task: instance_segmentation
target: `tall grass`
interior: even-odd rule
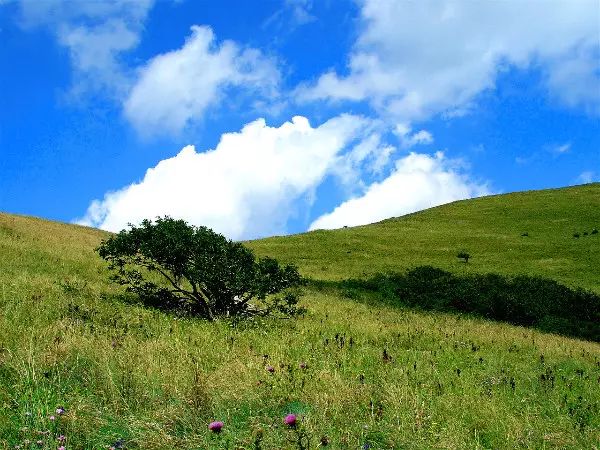
[[[0,448],[59,448],[58,436],[65,435],[67,449],[129,448],[298,449],[296,432],[282,422],[287,413],[296,413],[313,449],[328,441],[329,448],[592,448],[597,447],[600,424],[600,348],[598,344],[452,314],[419,312],[377,304],[368,294],[357,300],[346,298],[336,289],[308,287],[303,302],[309,313],[296,320],[264,320],[239,324],[182,319],[131,304],[120,289],[109,284],[105,267],[92,250],[105,234],[94,230],[2,214],[0,224]],[[338,278],[352,277],[352,265],[335,266],[338,249],[328,241],[330,257],[316,261],[294,254],[294,247],[271,256],[304,261],[299,269],[315,276],[314,268],[326,264]],[[371,265],[387,265],[382,236],[364,248],[380,248]],[[596,259],[596,253],[569,246],[575,261]],[[214,419],[225,423],[221,434],[211,433],[206,426]],[[567,270],[559,277],[576,286],[580,276]],[[581,286],[598,288],[584,270]],[[268,241],[253,243],[254,248],[273,249]],[[475,268],[479,252],[470,248]],[[531,261],[522,248],[523,258],[514,261]],[[65,407],[65,415],[56,414],[57,407]],[[492,233],[494,220],[490,220],[487,233]],[[546,254],[557,251],[553,243]],[[408,265],[416,259],[396,263]]]

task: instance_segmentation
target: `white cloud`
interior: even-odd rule
[[[363,137],[355,146],[345,153],[338,156],[331,169],[332,174],[336,176],[349,194],[353,193],[364,188],[364,184],[362,180],[361,176],[367,173],[374,175],[380,175],[388,164],[392,155],[396,148],[383,142],[377,122],[372,122],[370,128],[364,130]]]
[[[59,43],[68,49],[74,72],[73,83],[70,94],[75,98],[84,93],[91,92],[99,92],[116,98],[124,94],[130,82],[127,70],[121,63],[120,58],[124,53],[133,49],[138,45],[146,17],[153,4],[153,0],[117,0],[69,2],[58,0],[21,0],[21,24],[26,28],[46,26],[54,33]]]
[[[177,156],[162,161],[147,171],[142,181],[105,195],[103,199],[92,202],[85,216],[78,223],[114,231],[124,228],[128,222],[137,223],[144,219],[167,214],[200,225],[206,225],[234,239],[255,237],[284,232],[287,220],[295,214],[295,205],[309,203],[315,189],[332,169],[341,153],[345,151],[370,129],[372,121],[355,116],[343,115],[332,119],[317,127],[312,127],[306,118],[298,116],[278,127],[269,127],[262,118],[248,124],[239,132],[224,134],[215,149],[204,152],[196,152],[193,146],[186,146]]]
[[[264,29],[272,28],[277,30],[278,34],[285,32],[289,33],[301,26],[315,21],[318,19],[310,12],[313,6],[312,0],[285,0],[282,6],[277,10],[263,22],[261,27]],[[278,40],[278,37],[273,38]]]
[[[297,91],[298,98],[305,100],[325,99],[332,100],[368,101],[382,114],[406,121],[422,120],[440,112],[450,117],[469,110],[476,95],[485,89],[493,88],[497,74],[509,65],[524,68],[532,64],[542,68],[550,91],[569,106],[598,110],[600,103],[599,76],[600,44],[598,40],[600,5],[596,0],[558,0],[550,2],[498,2],[363,0],[361,12],[363,29],[349,57],[347,74],[331,71],[325,73],[312,85],[302,85]]]
[[[471,182],[454,168],[451,162],[445,159],[441,152],[432,157],[424,154],[411,153],[396,161],[395,169],[385,180],[371,184],[362,196],[348,200],[337,207],[331,212],[320,217],[310,225],[310,229],[328,229],[362,225],[379,221],[391,217],[398,216],[457,200],[489,194],[486,186],[476,184]]]
[[[311,14],[310,11],[312,8],[312,0],[285,0],[285,6],[291,10],[293,22],[296,25],[303,25],[315,21],[316,17]]]
[[[208,26],[193,26],[191,35],[180,49],[156,56],[147,63],[139,72],[139,78],[124,104],[125,115],[143,134],[152,134],[158,132],[179,132],[191,121],[200,118],[208,107],[221,100],[224,90],[234,87],[242,87],[247,91],[251,91],[258,97],[269,97],[275,95],[279,81],[279,73],[273,61],[267,58],[257,49],[243,49],[233,42],[228,40],[216,46],[214,34]]]
[[[400,123],[396,125],[394,132],[399,139],[401,144],[403,148],[409,148],[413,147],[417,145],[427,145],[433,143],[433,137],[431,133],[425,130],[420,130],[419,132],[413,133],[411,127],[404,123]]]
[[[553,146],[551,149],[552,152],[556,154],[563,154],[568,153],[571,149],[571,143],[569,142],[564,144],[560,145]]]
[[[551,96],[555,97],[562,103],[571,108],[582,107],[586,112],[596,115],[600,114],[600,49],[591,47],[581,47],[572,54],[553,62],[547,73],[547,82]],[[600,25],[597,21],[596,40],[600,44]],[[600,5],[596,12],[596,19],[600,14]]]
[[[594,172],[592,171],[584,171],[576,178],[572,184],[586,184],[591,183],[596,181],[600,181],[600,176]]]

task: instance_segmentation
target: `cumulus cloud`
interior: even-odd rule
[[[271,97],[276,93],[279,80],[279,74],[274,61],[266,57],[257,49],[243,49],[233,41],[225,41],[218,46],[215,41],[215,37],[210,27],[202,26],[193,26],[191,35],[182,48],[155,57],[139,70],[139,76],[124,104],[125,115],[140,131],[147,134],[158,131],[177,132],[184,128],[191,120],[200,118],[206,109],[217,102],[226,89],[240,87],[253,94],[255,100],[259,97]]]
[[[336,207],[333,211],[318,218],[310,225],[310,229],[329,229],[368,224],[392,217],[402,215],[457,200],[489,194],[487,187],[472,182],[438,152],[434,156],[412,153],[396,161],[395,168],[389,176],[381,182],[372,183],[363,195],[349,200]]]
[[[542,68],[550,91],[566,105],[598,111],[600,103],[599,77],[600,45],[598,38],[598,19],[600,8],[597,0],[557,0],[550,2],[477,2],[425,0],[421,1],[363,0],[361,11],[363,29],[349,57],[347,73],[332,71],[322,74],[314,84],[306,84],[298,88],[297,95],[302,100],[326,99],[331,100],[368,101],[381,113],[406,121],[422,120],[440,112],[448,116],[464,114],[478,93],[494,86],[497,74],[509,66],[525,68],[531,65]]]
[[[74,72],[73,83],[70,94],[75,98],[84,93],[93,92],[100,92],[116,98],[124,94],[128,88],[130,82],[128,70],[121,62],[121,55],[137,47],[146,17],[153,4],[153,0],[118,0],[67,2],[60,0],[21,0],[21,25],[26,28],[42,26],[48,27],[55,35],[59,43],[68,49]]]
[[[354,146],[371,126],[370,120],[350,115],[343,115],[331,119],[317,127],[312,127],[306,118],[298,116],[278,127],[269,127],[262,118],[248,124],[239,132],[224,134],[215,149],[198,153],[193,146],[187,146],[176,156],[162,161],[147,171],[141,181],[105,195],[103,199],[92,202],[86,214],[78,223],[114,231],[124,228],[128,222],[137,223],[144,219],[166,214],[200,225],[206,225],[234,239],[255,237],[284,232],[287,220],[295,213],[295,206],[309,204],[312,193],[330,171],[341,154]]]
[[[45,26],[53,32],[59,44],[68,49],[73,70],[73,82],[69,92],[71,99],[79,100],[90,94],[100,94],[122,106],[126,117],[143,135],[177,133],[192,121],[200,119],[208,107],[222,101],[226,94],[235,94],[244,91],[245,106],[272,105],[277,94],[280,76],[276,61],[255,48],[246,48],[232,41],[218,42],[211,28],[207,26],[192,26],[190,35],[181,48],[155,56],[137,68],[126,60],[127,54],[138,47],[148,14],[155,0],[117,0],[70,2],[59,0],[21,0],[21,25],[26,28]],[[304,2],[292,2],[294,13],[300,15],[306,6]],[[240,100],[242,96],[229,95],[229,103]]]

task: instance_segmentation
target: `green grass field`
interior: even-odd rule
[[[12,215],[0,215],[0,448],[58,449],[63,434],[65,449],[106,449],[112,446],[133,449],[296,449],[298,431],[309,439],[311,450],[327,444],[334,449],[511,448],[600,449],[600,344],[453,314],[429,313],[385,306],[367,297],[351,300],[333,287],[319,289],[316,283],[308,286],[302,301],[309,313],[294,320],[263,319],[241,325],[178,318],[124,302],[121,288],[109,284],[106,266],[93,250],[106,234],[97,230]],[[315,280],[339,280],[429,264],[456,272],[488,272],[540,275],[600,293],[600,234],[590,235],[592,228],[600,228],[600,183],[571,188],[504,195],[460,202],[368,226],[271,238],[247,243],[257,253],[296,263],[302,274]],[[301,420],[300,430],[287,429],[282,420],[286,413],[297,413]],[[211,420],[222,420],[225,424],[222,434],[211,434],[206,427]],[[458,261],[455,254],[463,248],[473,256],[468,265]],[[67,409],[64,415],[55,414],[58,406]]]

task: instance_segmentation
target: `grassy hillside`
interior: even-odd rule
[[[527,329],[460,316],[385,307],[340,297],[335,290],[308,289],[303,300],[309,311],[305,317],[288,321],[263,320],[252,324],[211,323],[174,317],[126,303],[120,289],[108,283],[105,265],[92,251],[105,234],[97,230],[11,215],[0,215],[0,448],[58,448],[60,434],[66,437],[66,449],[119,447],[149,449],[186,448],[298,449],[295,432],[281,423],[286,412],[298,413],[312,450],[328,439],[329,448],[598,448],[600,428],[600,344],[560,337]],[[573,237],[600,225],[600,184],[574,188],[500,196],[456,203],[375,225],[250,242],[255,251],[299,264],[302,273],[317,279],[335,280],[429,263],[449,270],[512,273],[530,272],[599,291],[600,235]],[[223,420],[226,428],[219,436],[206,429],[211,420]],[[468,265],[459,263],[454,254],[463,247],[474,257]],[[67,409],[64,415],[55,414],[58,406]],[[276,369],[272,374],[264,369],[269,364]]]
[[[600,236],[582,236],[594,228],[600,229],[600,182],[576,187],[507,194],[457,202],[371,225],[328,231],[317,231],[286,237],[277,237],[251,242],[250,246],[259,254],[271,254],[297,264],[305,275],[318,279],[336,280],[351,277],[362,277],[380,271],[399,270],[415,266],[429,264],[452,271],[496,272],[506,274],[532,274],[546,276],[570,285],[585,287],[600,292]],[[468,265],[462,264],[455,256],[463,248],[473,256]],[[575,232],[582,234],[579,239],[573,237]]]

